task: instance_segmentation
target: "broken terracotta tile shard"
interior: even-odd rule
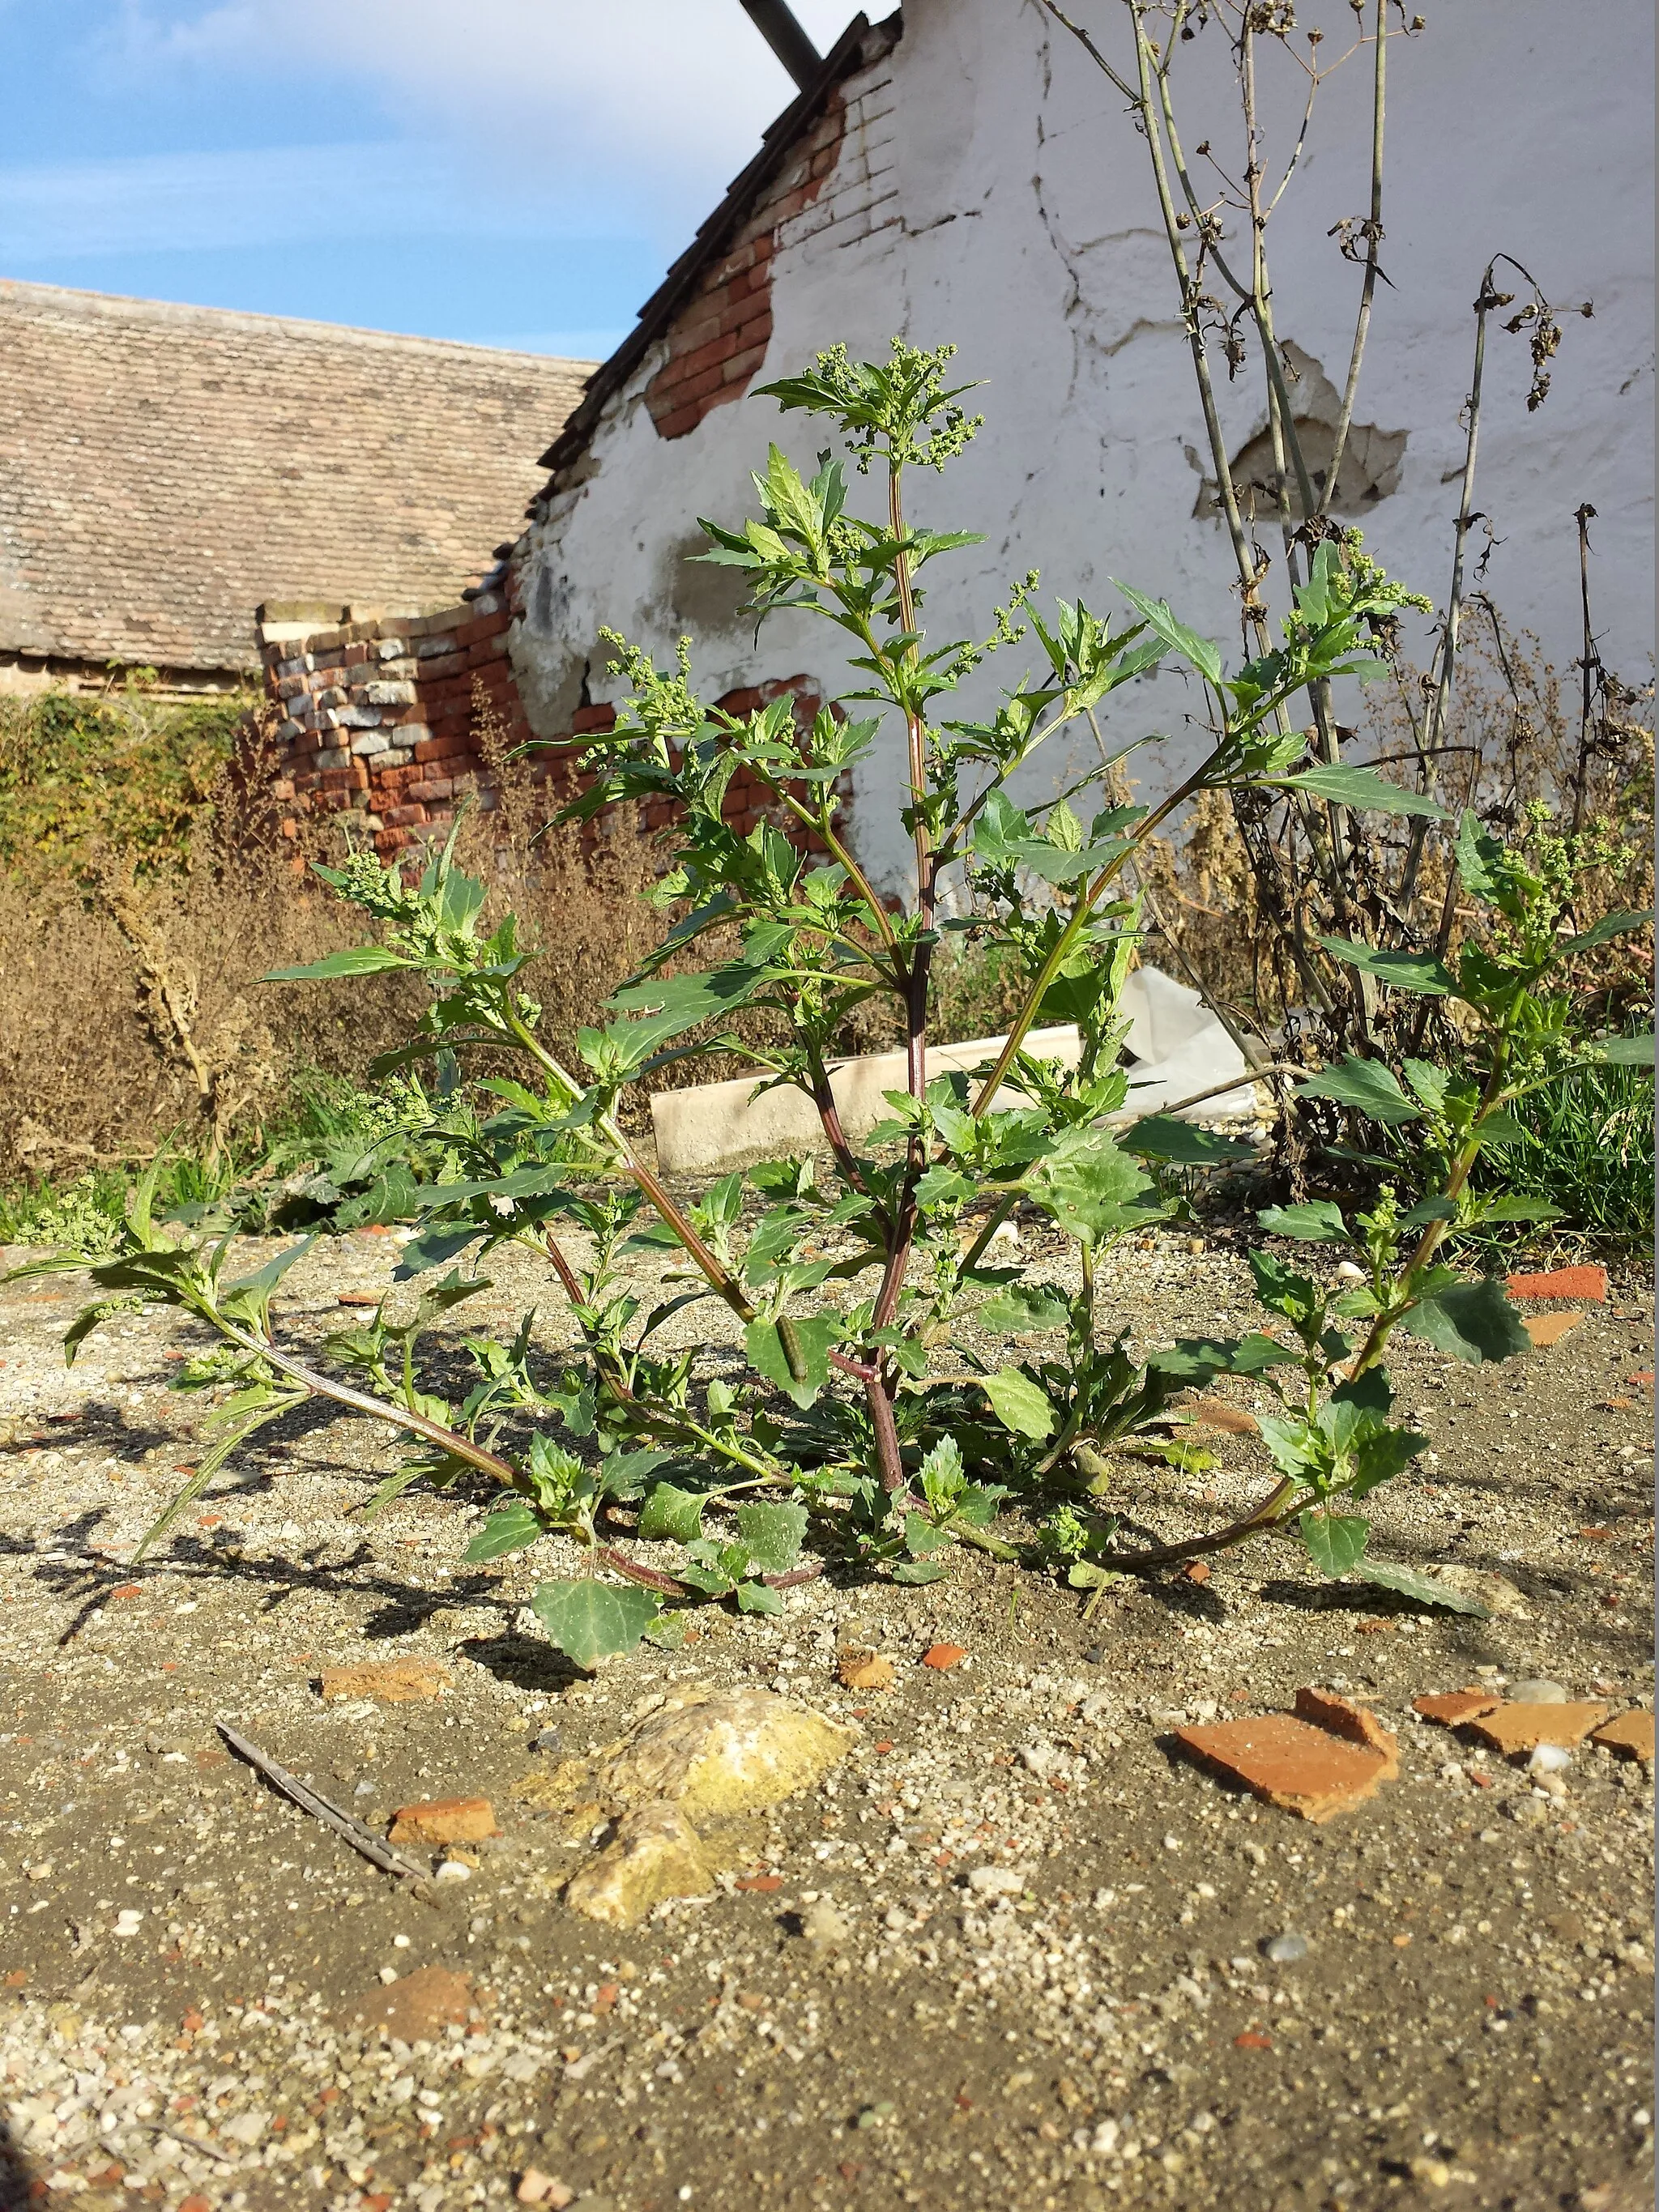
[[[407,2044],[434,2038],[445,2025],[465,2025],[475,2007],[471,1985],[467,1977],[440,1967],[426,1966],[348,2003],[341,2014],[344,2025],[379,2027],[392,2039]]]
[[[452,1679],[447,1670],[434,1662],[422,1659],[407,1659],[321,1669],[319,1683],[324,1703],[364,1698],[387,1704],[398,1704],[441,1698],[451,1686]]]
[[[871,1650],[847,1649],[838,1655],[837,1677],[844,1687],[860,1691],[891,1688],[894,1680],[894,1668],[890,1660]]]
[[[934,1644],[923,1656],[922,1664],[936,1671],[951,1671],[969,1656],[965,1648],[949,1643]]]
[[[1592,1303],[1606,1303],[1609,1279],[1605,1267],[1588,1264],[1541,1273],[1510,1274],[1505,1280],[1510,1297],[1519,1299],[1579,1299]]]
[[[1534,1348],[1546,1348],[1556,1343],[1578,1324],[1584,1316],[1576,1310],[1524,1316],[1522,1323]]]
[[[1594,1729],[1589,1740],[1597,1745],[1634,1757],[1651,1765],[1655,1760],[1655,1716],[1650,1710],[1631,1709]]]
[[[424,1802],[397,1808],[388,1838],[390,1842],[441,1845],[484,1840],[499,1833],[489,1802],[481,1796]]]
[[[1398,1771],[1398,1738],[1382,1726],[1374,1715],[1358,1704],[1328,1691],[1305,1686],[1297,1692],[1296,1716],[1350,1741],[1384,1760],[1389,1770],[1383,1779],[1395,1779]]]
[[[685,1816],[675,1805],[653,1802],[624,1815],[609,1842],[574,1875],[564,1893],[567,1905],[585,1916],[620,1927],[634,1926],[660,1903],[669,1899],[709,1894],[714,1887],[714,1869]]]
[[[1607,1705],[1595,1703],[1502,1704],[1490,1714],[1473,1718],[1468,1724],[1482,1741],[1506,1755],[1532,1751],[1544,1743],[1570,1748],[1582,1742],[1607,1716]]]
[[[1176,1730],[1176,1741],[1202,1765],[1242,1784],[1267,1802],[1319,1824],[1362,1802],[1398,1773],[1397,1740],[1369,1713],[1330,1692],[1304,1689],[1297,1695],[1297,1716],[1276,1714]]]
[[[1428,1720],[1449,1729],[1496,1711],[1503,1701],[1498,1696],[1470,1687],[1462,1691],[1421,1695],[1413,1700],[1413,1710]]]

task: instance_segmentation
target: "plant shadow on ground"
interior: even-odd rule
[[[0,2118],[0,2212],[22,2212],[22,2208],[38,2203],[44,2191],[32,2165],[16,2144],[10,2129],[3,2118]]]
[[[46,1432],[58,1449],[100,1448],[127,1456],[173,1443],[184,1444],[170,1429],[154,1424],[133,1425],[119,1407],[110,1402],[94,1401],[70,1419],[49,1421]],[[40,1449],[40,1431],[25,1432],[8,1442],[0,1443],[0,1464]],[[152,1379],[144,1376],[135,1387],[141,1387]]]

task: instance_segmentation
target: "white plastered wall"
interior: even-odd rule
[[[987,544],[934,568],[925,618],[934,638],[984,633],[1011,578],[1040,566],[1045,590],[1110,607],[1114,575],[1158,594],[1237,653],[1233,564],[1220,520],[1194,513],[1210,466],[1145,151],[1115,91],[1030,0],[909,0],[899,45],[848,91],[848,125],[836,174],[819,201],[779,232],[767,378],[799,367],[830,340],[879,353],[896,330],[921,343],[954,338],[987,421],[973,448],[945,477],[912,484],[915,520],[987,532]],[[1652,13],[1645,0],[1441,0],[1422,35],[1391,45],[1384,267],[1356,421],[1406,438],[1384,495],[1352,515],[1389,571],[1438,599],[1448,583],[1477,282],[1492,252],[1515,252],[1557,302],[1595,301],[1593,320],[1568,319],[1547,406],[1528,415],[1526,340],[1495,334],[1490,347],[1477,501],[1498,538],[1480,588],[1564,665],[1579,649],[1576,507],[1590,502],[1596,623],[1608,665],[1644,678],[1652,641]],[[715,410],[687,437],[659,440],[640,395],[661,356],[649,358],[599,425],[580,474],[525,540],[514,659],[533,725],[565,728],[584,675],[592,698],[616,696],[598,631],[607,622],[667,659],[681,630],[694,635],[693,674],[708,696],[755,678],[806,672],[829,692],[844,687],[837,631],[794,615],[754,631],[737,618],[730,571],[686,566],[701,514],[732,522],[753,507],[747,475],[774,437],[807,465],[823,432],[756,397]],[[1279,326],[1339,385],[1346,369],[1358,277],[1326,234],[1339,216],[1363,214],[1369,193],[1369,81],[1360,56],[1323,87],[1303,162],[1270,234]],[[1155,790],[1194,747],[1182,682],[1169,674],[1134,686],[1113,703],[1115,734],[1170,733],[1133,763],[1144,789]],[[868,866],[901,884],[908,845],[894,816],[902,754],[895,732],[860,778],[854,832]],[[1210,135],[1224,160],[1237,143],[1224,46],[1212,30],[1186,52],[1188,145]],[[1262,426],[1255,361],[1221,398],[1235,453]],[[1024,647],[988,663],[972,704],[1030,665]],[[1092,0],[1085,15],[1125,62],[1116,0]],[[1085,759],[1075,750],[1029,770],[1032,799]],[[1293,118],[1273,105],[1269,155],[1287,147]],[[1330,5],[1328,60],[1355,19]]]

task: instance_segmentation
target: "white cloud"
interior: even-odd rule
[[[226,153],[194,152],[0,167],[0,256],[9,262],[169,248],[206,249],[418,231],[434,236],[476,234],[482,228],[477,196],[446,152],[436,155],[404,141],[384,144],[302,146]],[[489,211],[492,234],[548,235],[555,228],[546,210],[508,207]]]
[[[259,77],[303,136],[307,82],[353,83],[377,131],[404,118],[447,167],[463,160],[483,197],[527,195],[568,234],[644,234],[675,248],[754,150],[763,127],[791,97],[791,84],[736,0],[228,0],[186,9],[175,0],[129,0],[102,63],[136,89],[154,77],[210,81],[226,72]],[[851,18],[844,0],[797,0],[797,14],[822,50]]]

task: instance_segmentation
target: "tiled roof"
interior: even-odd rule
[[[451,605],[520,527],[525,504],[542,481],[537,457],[576,405],[593,364],[342,327],[0,281],[0,651],[185,669],[255,667],[254,608],[262,602],[301,599],[418,611]]]

